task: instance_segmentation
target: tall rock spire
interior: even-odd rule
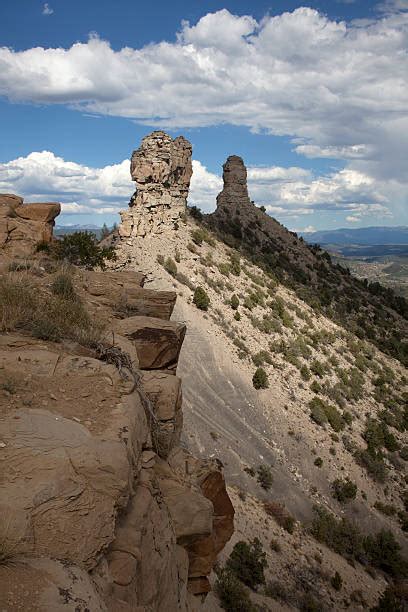
[[[223,166],[223,178],[224,184],[223,189],[217,198],[217,207],[225,207],[231,205],[238,206],[241,204],[250,204],[250,200],[248,195],[247,182],[247,170],[241,157],[232,154],[227,160]]]
[[[121,237],[145,236],[149,234],[160,234],[166,229],[172,229],[177,228],[177,222],[185,211],[192,170],[192,148],[191,143],[181,136],[173,139],[163,131],[156,131],[143,138],[140,148],[132,153],[130,170],[132,178],[136,184],[136,190],[131,199],[128,210],[121,213],[122,221],[119,231]]]

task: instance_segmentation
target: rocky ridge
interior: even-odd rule
[[[144,276],[135,272],[96,272],[74,269],[69,271],[77,300],[86,307],[92,319],[103,323],[105,334],[96,351],[67,341],[56,343],[13,330],[0,334],[0,583],[0,608],[9,610],[56,611],[184,611],[200,609],[201,597],[211,589],[207,578],[219,552],[232,535],[234,511],[226,490],[221,465],[217,460],[196,459],[179,443],[183,423],[181,379],[175,374],[186,326],[169,320],[177,297],[170,291],[154,291],[143,288]],[[1,275],[11,284],[21,282],[24,274],[36,293],[47,295],[56,279],[67,272],[46,258],[31,261],[32,279],[29,272],[2,263]]]
[[[400,360],[404,365],[408,365],[408,344],[406,339],[408,331],[408,302],[377,283],[370,284],[353,277],[347,269],[333,263],[329,255],[317,245],[311,247],[295,234],[289,230],[249,200],[246,183],[246,170],[242,159],[237,156],[230,156],[223,167],[224,188],[217,198],[217,207],[215,212],[205,216],[204,222],[228,244],[249,257],[252,261],[298,294],[301,299],[339,324],[345,326],[358,336],[375,344],[380,350]]]
[[[391,377],[393,381],[387,393],[402,405],[407,373],[399,363],[337,324],[307,303],[294,290],[251,260],[250,252],[238,249],[232,230],[253,236],[254,252],[259,248],[258,241],[272,253],[298,254],[296,237],[253,205],[249,198],[246,183],[246,170],[241,158],[232,155],[224,166],[224,190],[217,198],[217,212],[205,219],[205,226],[190,215],[182,219],[177,232],[172,228],[162,234],[150,234],[148,239],[119,243],[117,250],[120,265],[146,273],[153,287],[177,289],[176,317],[189,323],[180,367],[187,382],[184,395],[187,407],[183,435],[196,454],[219,456],[224,464],[231,495],[237,509],[235,534],[221,555],[224,559],[237,539],[249,540],[256,535],[263,542],[269,564],[268,577],[293,593],[292,603],[306,591],[318,600],[321,609],[363,609],[375,604],[386,585],[382,575],[369,576],[363,565],[356,564],[352,571],[345,559],[313,539],[309,530],[314,504],[363,525],[366,532],[390,528],[403,546],[404,537],[396,517],[404,512],[403,493],[406,469],[395,451],[385,455],[388,487],[372,478],[364,467],[356,462],[354,453],[365,449],[366,418],[383,419],[384,408],[377,394],[377,377]],[[312,419],[309,404],[314,398],[334,404],[340,415],[349,410],[352,423],[343,423],[339,434],[328,424],[321,426]],[[288,534],[263,509],[264,500],[283,504],[296,520],[294,534]],[[332,497],[332,482],[337,478],[349,478],[357,484],[357,499],[345,506]],[[311,264],[313,275],[325,278],[326,263],[304,245],[303,265]],[[271,466],[274,481],[270,491],[265,492],[256,480],[256,468],[261,464]],[[269,388],[255,393],[251,380],[260,359],[269,379]],[[211,301],[208,312],[200,312],[193,303],[194,288],[204,287]],[[338,570],[345,580],[341,592],[335,594],[330,587],[330,577]],[[286,609],[281,599],[256,598],[268,610]],[[388,505],[395,507],[395,515],[387,517],[377,509]],[[403,432],[391,427],[401,449],[405,443]],[[271,537],[277,541],[280,553],[270,548]],[[236,311],[231,307],[233,293],[239,299]],[[226,239],[219,231],[224,221]]]

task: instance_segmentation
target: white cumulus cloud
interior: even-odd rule
[[[53,14],[54,12],[54,11],[47,2],[43,5],[42,14],[48,16]]]
[[[227,123],[291,138],[298,154],[311,158],[333,158],[345,160],[347,170],[369,177],[384,191],[389,187],[389,198],[396,214],[405,209],[408,191],[408,53],[408,0],[385,0],[376,8],[380,17],[347,23],[330,19],[314,9],[303,7],[258,21],[249,15],[237,16],[225,9],[205,15],[196,23],[183,22],[174,42],[158,42],[139,48],[125,47],[117,51],[94,34],[86,43],[77,42],[68,48],[31,48],[20,51],[0,47],[0,94],[10,100],[46,104],[62,104],[96,116],[103,114],[125,117],[153,126],[180,128],[218,125]]]
[[[0,164],[0,192],[13,192],[24,196],[27,201],[58,201],[62,203],[63,221],[65,216],[87,214],[112,215],[126,208],[135,186],[130,177],[129,160],[99,168],[93,168],[63,159],[48,151],[37,152]],[[272,166],[268,167],[249,167],[248,172],[248,185],[250,197],[259,205],[264,205],[269,213],[285,221],[323,211],[341,213],[349,216],[380,218],[390,216],[389,202],[374,179],[359,172],[347,169],[316,177],[308,170],[301,168]],[[198,160],[193,160],[193,174],[190,187],[189,204],[198,206],[206,212],[214,211],[216,204],[216,198],[223,185],[221,176],[211,172]]]

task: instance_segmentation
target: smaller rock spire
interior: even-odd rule
[[[223,189],[217,198],[217,208],[224,208],[233,205],[234,207],[247,204],[250,204],[247,186],[247,170],[241,157],[232,154],[227,160],[223,166],[223,178],[224,184]]]

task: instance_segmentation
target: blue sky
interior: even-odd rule
[[[126,207],[133,188],[129,178],[127,160],[144,135],[157,128],[185,136],[193,143],[194,172],[189,200],[211,211],[221,184],[221,166],[228,154],[241,154],[249,169],[249,187],[252,198],[291,229],[407,224],[408,90],[407,76],[408,0],[384,0],[382,4],[360,0],[294,2],[161,2],[52,0],[46,5],[35,0],[3,1],[0,8],[0,190],[17,192],[29,199],[57,199],[63,203],[62,224],[113,223],[119,209]]]

